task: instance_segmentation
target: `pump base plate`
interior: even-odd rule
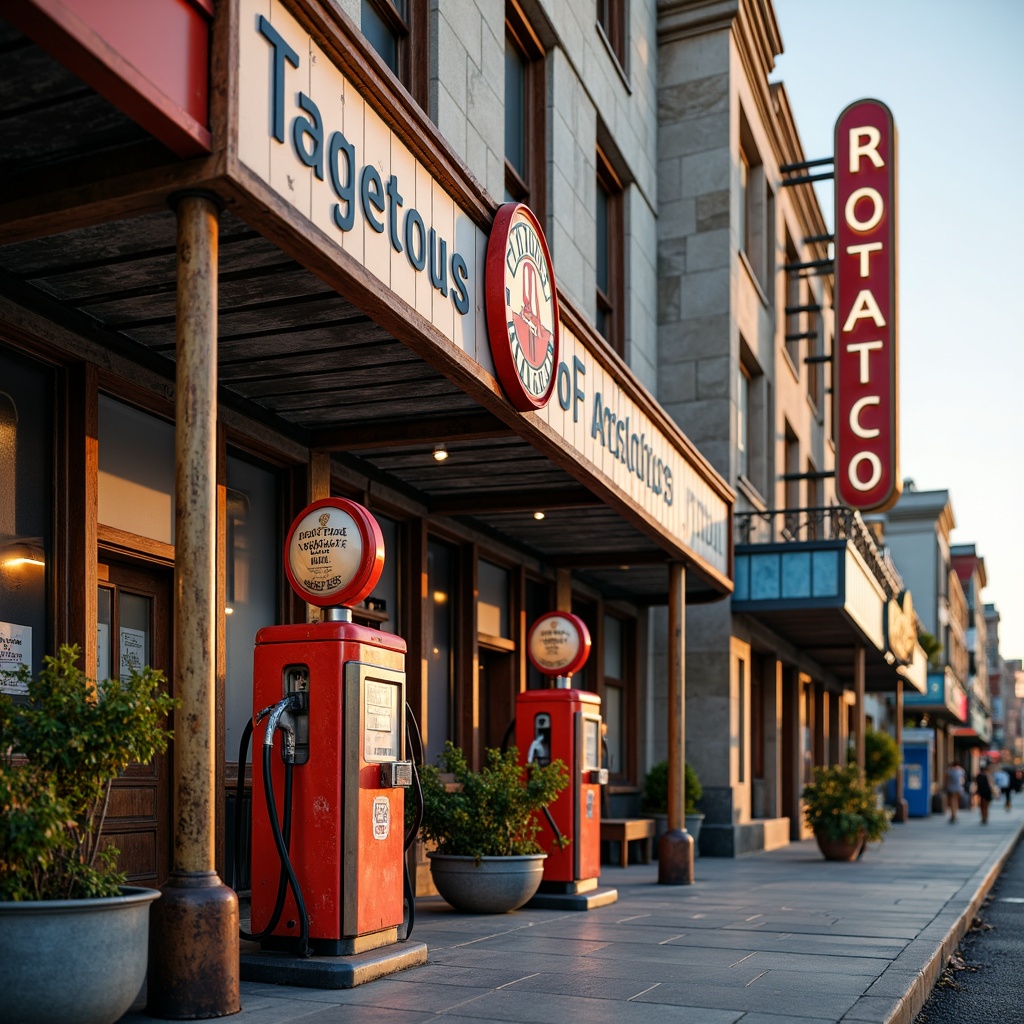
[[[427,947],[425,943],[409,941],[360,953],[343,956],[313,956],[304,958],[293,953],[260,950],[256,944],[243,942],[240,958],[242,980],[320,989],[348,989],[427,962]]]
[[[539,892],[526,904],[525,908],[588,911],[617,902],[618,896],[617,888],[598,888],[586,892],[576,893]]]

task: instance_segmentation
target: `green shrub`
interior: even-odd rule
[[[55,657],[45,656],[43,671],[33,680],[26,665],[19,668],[18,679],[28,686],[28,702],[16,702],[8,695],[0,693],[0,901],[63,899],[117,895],[125,877],[117,871],[118,851],[100,838],[112,781],[131,762],[147,762],[166,749],[169,736],[162,723],[177,702],[161,690],[163,674],[147,667],[124,681],[93,682],[77,667],[78,647],[63,646]]]
[[[547,766],[519,764],[517,748],[511,747],[504,753],[496,749],[486,749],[484,768],[478,772],[471,770],[461,749],[447,741],[439,759],[441,766],[425,765],[420,773],[424,804],[421,832],[423,838],[434,842],[438,853],[477,857],[523,855],[544,852],[536,840],[540,825],[536,814],[554,800],[569,782],[568,770],[560,759]],[[442,776],[442,771],[454,777],[450,784]]]
[[[861,836],[870,841],[880,840],[891,824],[888,814],[878,807],[873,789],[862,778],[857,764],[814,768],[814,781],[803,788],[802,794],[804,815],[808,825],[814,833],[826,839],[852,842]]]
[[[895,739],[886,732],[868,727],[865,732],[865,780],[870,787],[875,787],[895,778],[900,766],[900,751]]]
[[[666,813],[668,805],[668,761],[661,761],[652,766],[645,777],[643,799],[645,808],[655,813]],[[685,814],[698,814],[697,804],[702,796],[702,785],[696,772],[690,764],[686,761],[684,782],[685,790]]]

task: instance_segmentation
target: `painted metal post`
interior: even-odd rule
[[[692,836],[685,829],[685,565],[674,562],[669,565],[668,624],[668,766],[668,811],[667,830],[660,840],[658,853],[659,863],[658,880],[660,884],[691,884],[694,880],[694,845]]]
[[[213,194],[192,192],[171,197],[178,220],[177,245],[175,563],[173,686],[181,705],[176,713],[173,749],[173,854],[171,875],[151,913],[148,1013],[168,1019],[197,1019],[223,1016],[240,1011],[238,905],[236,893],[222,883],[215,869],[216,659],[216,445],[218,202]]]

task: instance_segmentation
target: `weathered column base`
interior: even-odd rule
[[[909,817],[908,804],[905,799],[898,799],[895,803],[895,808],[894,815],[892,820],[897,823],[906,823]]]
[[[658,884],[677,885],[694,884],[694,839],[685,829],[673,829],[666,832],[660,839],[658,850]]]
[[[236,892],[222,883],[216,871],[205,872],[173,872],[151,909],[150,926],[147,1013],[156,1017],[174,1020],[209,1019],[240,1012],[240,991],[239,912]]]

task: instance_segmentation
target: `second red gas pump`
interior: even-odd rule
[[[602,737],[601,702],[598,694],[571,688],[571,676],[585,665],[592,644],[586,625],[577,615],[555,611],[540,617],[529,630],[527,653],[533,665],[552,680],[552,688],[519,692],[516,702],[516,744],[523,762],[561,760],[570,768],[570,784],[549,807],[550,821],[542,820],[538,840],[547,853],[542,885],[529,906],[590,909],[617,901],[617,890],[599,888],[600,850],[601,786],[607,783],[607,770],[601,766]],[[563,847],[558,841],[558,835],[569,840]]]
[[[412,907],[412,892],[403,884],[405,841],[405,791],[413,781],[413,763],[406,760],[405,642],[401,637],[353,623],[350,609],[374,589],[383,568],[384,549],[380,528],[367,510],[345,499],[332,498],[310,504],[293,523],[286,541],[285,571],[295,593],[324,609],[323,622],[263,627],[257,634],[254,658],[251,908],[251,938],[260,941],[263,953],[242,955],[243,977],[319,987],[348,987],[426,960],[426,945],[397,941]],[[285,961],[279,951],[299,954]]]

